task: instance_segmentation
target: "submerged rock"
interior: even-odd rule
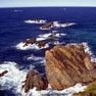
[[[0,72],[0,77],[2,77],[9,72],[6,70],[4,71],[1,73]]]
[[[62,89],[70,87],[76,84],[77,83],[87,84],[95,80],[96,80],[96,73],[95,75],[96,69],[94,65],[91,61],[90,55],[84,51],[84,46],[81,44],[75,45],[69,44],[64,46],[57,45],[59,46],[56,46],[50,50],[46,51],[45,55],[46,59],[45,69],[46,73],[46,74],[48,81],[52,87],[54,89],[58,90],[62,90]]]
[[[38,89],[36,90],[43,90],[47,88],[48,87],[48,83],[46,79],[47,78],[42,77],[36,70],[30,70],[27,75],[26,77],[25,84],[23,87],[24,87],[25,91],[26,92],[27,92],[31,89],[35,87]]]

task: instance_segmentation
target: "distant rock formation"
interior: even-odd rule
[[[6,70],[4,71],[1,73],[0,72],[0,77],[2,77],[9,72]]]
[[[76,84],[77,83],[87,84],[95,80],[96,80],[96,69],[94,63],[92,62],[91,61],[90,55],[84,51],[84,46],[81,44],[76,45],[68,44],[64,46],[57,45],[59,46],[56,46],[50,50],[47,50],[45,54],[46,62],[45,66],[46,76],[50,85],[51,85],[53,89],[59,90],[63,90],[62,89],[70,87]]]
[[[24,83],[23,87],[25,91],[26,92],[27,92],[31,89],[35,87],[38,89],[36,90],[43,90],[47,88],[48,87],[48,83],[45,77],[43,77],[35,70],[30,70],[27,75],[26,78],[25,82],[24,80],[25,85]]]
[[[23,47],[28,46],[30,44],[32,44],[36,42],[36,39],[32,38],[28,39],[27,39],[23,42],[25,43]]]
[[[39,48],[44,47],[46,44],[45,40],[37,41],[35,40],[37,39],[31,38],[30,39],[26,39],[24,42],[23,48],[24,47],[25,47],[29,45],[29,44],[33,45],[31,44],[37,44]]]
[[[43,47],[47,44],[46,43],[45,41],[37,41],[36,43],[40,49],[41,48]]]
[[[57,22],[59,21],[53,21],[49,22],[45,24],[40,27],[41,30],[49,30],[53,28],[64,28],[69,27],[75,25],[77,24],[75,23],[71,22],[61,23]]]
[[[50,23],[47,23],[41,26],[40,29],[45,30],[51,29],[53,26],[53,22],[48,22]]]

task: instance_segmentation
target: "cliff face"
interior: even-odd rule
[[[96,73],[95,75],[96,70],[93,63],[91,61],[89,54],[84,51],[84,46],[82,45],[71,45],[69,44],[65,46],[56,46],[50,50],[46,51],[45,55],[46,59],[45,70],[46,70],[46,74],[48,81],[51,85],[53,89],[60,90],[64,89],[65,88],[70,87],[76,84],[77,83],[81,83],[86,84],[91,82],[95,80],[96,78]]]

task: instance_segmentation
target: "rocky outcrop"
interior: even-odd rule
[[[44,41],[39,41],[35,44],[37,44],[39,48],[41,48],[45,46],[46,44],[46,42]]]
[[[6,70],[4,71],[1,73],[0,72],[0,77],[2,77],[9,72]]]
[[[31,89],[35,87],[38,89],[36,90],[43,90],[47,88],[48,87],[48,83],[45,77],[43,77],[35,70],[30,70],[27,75],[26,78],[25,82],[24,80],[25,85],[24,83],[23,87],[25,91],[26,92],[27,92]]]
[[[50,22],[49,22],[45,24],[40,27],[41,30],[49,30],[53,28],[64,28],[69,27],[77,24],[73,22],[71,22],[61,23],[57,21],[52,21]]]
[[[70,87],[76,84],[76,83],[80,83],[87,84],[95,80],[96,78],[96,69],[94,65],[91,61],[90,55],[84,51],[84,46],[82,44],[76,45],[69,44],[64,46],[57,45],[59,46],[56,46],[50,50],[46,51],[45,55],[46,59],[45,70],[46,70],[46,74],[48,81],[52,87],[52,88],[57,90],[61,90],[65,88]]]
[[[39,48],[44,47],[46,44],[45,40],[37,41],[35,40],[37,39],[31,38],[30,39],[26,39],[24,42],[24,43],[23,47],[28,46],[29,44],[33,45],[31,44],[37,44]]]
[[[48,22],[50,23],[47,23],[41,26],[40,29],[46,30],[47,29],[51,29],[52,25],[53,27],[53,22]]]
[[[23,47],[28,46],[30,44],[32,44],[36,42],[36,39],[32,38],[28,39],[27,39],[23,42],[25,43]]]

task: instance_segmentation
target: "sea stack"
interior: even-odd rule
[[[70,87],[76,84],[77,83],[87,84],[94,81],[95,79],[96,81],[96,69],[94,63],[92,62],[91,61],[90,55],[84,51],[84,46],[81,44],[71,45],[73,44],[68,44],[64,46],[62,45],[58,45],[51,49],[46,51],[45,55],[46,61],[45,68],[46,72],[46,76],[50,85],[51,85],[53,89],[60,90],[64,90],[62,89]]]
[[[32,70],[34,69],[28,71],[30,72],[27,73],[26,80],[24,82],[25,84],[21,87],[23,87],[26,93],[31,89],[35,87],[38,89],[36,90],[44,90],[48,87],[48,83],[45,77],[42,77],[38,71],[36,70]]]

